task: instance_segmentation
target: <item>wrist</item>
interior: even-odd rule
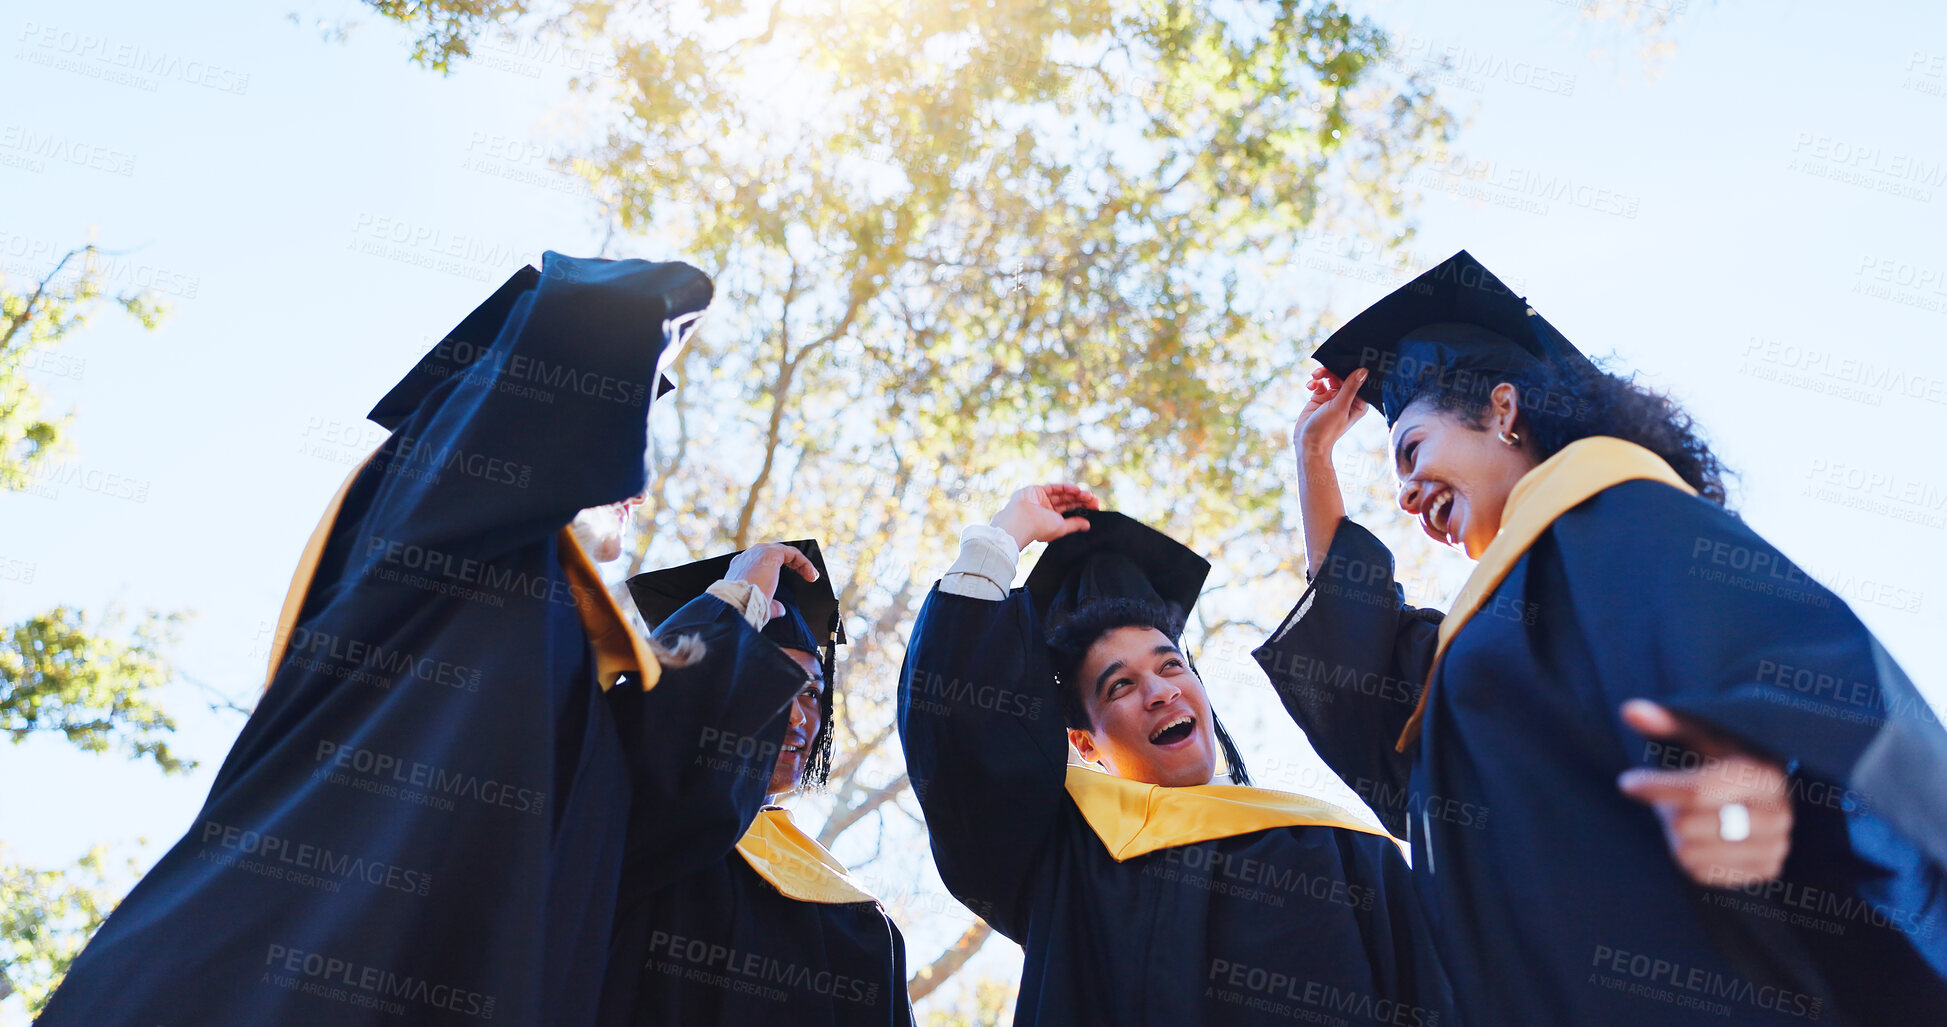
[[[1327,481],[1336,479],[1336,470],[1333,460],[1333,449],[1328,445],[1321,448],[1301,444],[1296,451],[1296,464],[1297,474],[1300,481],[1312,480]]]
[[[1010,516],[1010,509],[1004,509],[989,522],[991,526],[1006,532],[1015,543],[1017,551],[1024,550],[1028,544],[1035,540],[1031,531],[1015,517]]]

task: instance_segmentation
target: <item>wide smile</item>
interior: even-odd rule
[[[1170,749],[1180,747],[1191,742],[1198,721],[1192,714],[1181,713],[1163,721],[1153,728],[1148,737],[1149,743],[1160,748]]]
[[[1456,496],[1452,490],[1443,487],[1422,504],[1420,519],[1424,532],[1437,541],[1450,545],[1459,545],[1456,527],[1452,522],[1452,512]]]

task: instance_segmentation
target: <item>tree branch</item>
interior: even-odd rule
[[[51,284],[59,275],[69,260],[78,254],[96,252],[96,246],[89,245],[67,252],[50,272],[38,283],[34,291],[27,301],[18,317],[8,318],[8,323],[4,334],[0,334],[0,352],[5,352],[19,328],[32,322],[35,309]]]
[[[872,790],[855,806],[835,809],[819,832],[818,843],[829,848],[845,830],[874,810],[895,798],[908,784],[907,774],[902,772],[898,777],[877,789]]]
[[[915,1004],[929,995],[961,969],[979,950],[994,931],[985,921],[978,921],[966,929],[958,939],[933,961],[913,974],[909,981],[909,996]]]

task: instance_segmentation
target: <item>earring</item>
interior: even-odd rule
[[[1520,435],[1503,428],[1498,434],[1499,440],[1510,447],[1518,446],[1520,442]]]

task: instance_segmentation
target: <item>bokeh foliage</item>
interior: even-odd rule
[[[0,732],[16,745],[37,734],[57,733],[84,752],[115,752],[177,774],[195,765],[171,751],[167,738],[177,727],[157,700],[159,690],[175,676],[163,649],[174,639],[181,615],[148,613],[129,628],[116,610],[93,614],[67,606],[57,606],[0,627]],[[100,308],[112,302],[149,329],[157,328],[165,311],[146,290],[105,296],[99,250],[91,244],[69,252],[43,277],[18,293],[0,281],[0,489],[26,491],[70,448],[62,434],[69,418],[46,413],[46,398],[34,374],[37,360],[83,329]],[[0,846],[0,974],[35,1014],[125,887],[104,879],[105,855],[100,846],[68,868],[36,869],[15,865]],[[30,576],[35,563],[9,560],[9,578],[22,565]]]

